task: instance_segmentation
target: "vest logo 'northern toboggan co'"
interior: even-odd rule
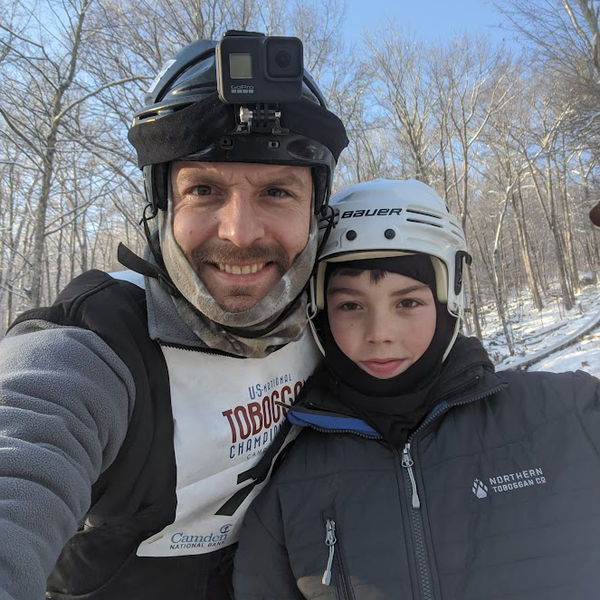
[[[491,493],[501,493],[514,491],[540,485],[546,484],[546,478],[541,467],[530,469],[526,469],[521,471],[490,477],[486,480],[475,478],[471,489],[473,494],[479,499],[484,499]]]

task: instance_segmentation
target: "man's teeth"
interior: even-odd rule
[[[255,273],[265,267],[265,263],[260,263],[251,265],[237,266],[239,265],[220,264],[219,262],[218,267],[220,270],[230,274],[238,275],[242,275]]]

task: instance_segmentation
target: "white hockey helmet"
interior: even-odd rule
[[[464,233],[457,219],[451,214],[445,202],[431,187],[417,180],[397,180],[378,179],[346,186],[331,197],[330,205],[334,211],[333,226],[318,258],[319,263],[315,276],[311,282],[312,309],[321,310],[325,308],[325,271],[328,263],[380,258],[418,253],[431,256],[436,278],[437,297],[439,301],[446,304],[451,315],[461,318],[464,304],[463,285],[463,264],[471,264],[471,257],[468,253]]]

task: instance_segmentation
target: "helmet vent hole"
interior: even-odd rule
[[[443,225],[436,223],[432,223],[427,221],[416,219],[408,219],[407,217],[406,221],[408,222],[420,224],[434,227],[438,228],[443,229]]]
[[[346,232],[346,236],[347,240],[352,241],[354,241],[357,237],[357,232],[353,230],[350,230]]]
[[[415,215],[420,215],[439,220],[442,218],[438,215],[422,211],[415,210],[415,209],[408,208],[407,207],[406,212]]]
[[[269,140],[268,143],[268,148],[271,149],[278,149],[280,146],[280,142],[276,140]]]

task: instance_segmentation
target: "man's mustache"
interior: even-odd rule
[[[290,268],[291,262],[287,253],[281,245],[277,244],[257,244],[241,249],[227,243],[221,244],[208,243],[195,248],[191,253],[191,259],[195,267],[199,267],[204,264],[215,264],[222,263],[237,264],[260,263],[273,263],[277,265],[282,274]]]

